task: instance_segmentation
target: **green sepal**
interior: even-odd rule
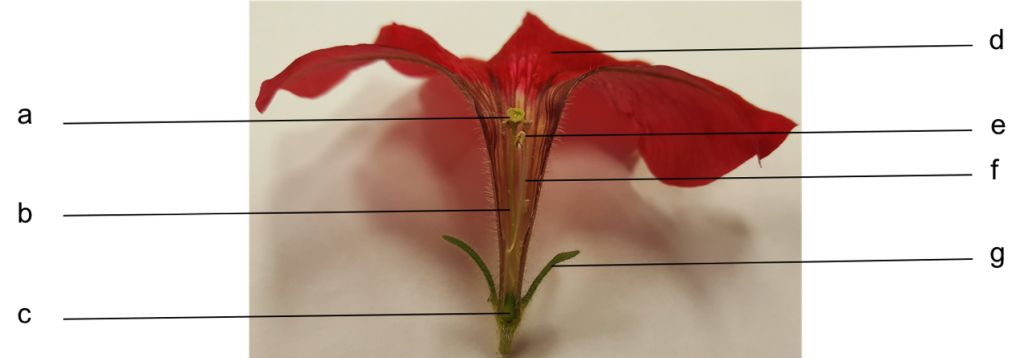
[[[540,283],[552,268],[555,265],[573,258],[579,254],[580,250],[573,250],[575,251],[563,252],[555,255],[551,260],[541,271],[535,279],[525,296],[524,295],[520,302],[521,310],[525,310],[526,306],[527,306]]]
[[[488,300],[490,302],[496,307],[498,306],[495,285],[491,274],[485,263],[484,263],[479,255],[469,245],[458,239],[447,235],[442,235],[443,239],[451,243],[464,251],[474,260],[481,270],[486,280],[489,287],[490,293]]]

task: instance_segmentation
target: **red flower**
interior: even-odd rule
[[[301,97],[314,98],[327,92],[354,70],[378,60],[386,60],[396,70],[408,76],[427,77],[442,73],[454,82],[480,117],[511,117],[507,119],[480,119],[491,165],[496,207],[510,209],[498,216],[500,274],[497,291],[492,286],[491,301],[496,310],[513,313],[498,318],[502,334],[501,353],[507,354],[521,315],[544,271],[525,296],[522,292],[523,270],[542,182],[524,180],[542,178],[553,137],[526,137],[533,134],[555,135],[561,120],[572,121],[578,133],[696,133],[719,132],[789,132],[796,124],[781,115],[759,109],[731,91],[712,82],[671,67],[654,66],[638,61],[620,61],[601,53],[555,54],[551,51],[594,51],[590,47],[555,33],[533,14],[527,14],[520,28],[490,61],[455,57],[423,31],[395,24],[382,28],[375,43],[330,48],[314,51],[297,59],[280,74],[263,82],[255,107],[263,113],[278,90],[285,89]],[[623,159],[636,148],[652,173],[659,178],[701,177],[718,178],[756,155],[760,159],[770,154],[785,140],[786,134],[754,135],[639,136],[622,138],[624,146],[615,150]],[[585,91],[587,103],[597,103],[588,118],[562,118],[566,102]],[[677,186],[698,186],[710,183],[713,179],[697,180],[664,180],[666,184]],[[479,265],[486,270],[486,266],[473,254]]]
[[[470,58],[460,59],[445,50],[430,36],[419,30],[395,24],[382,28],[375,44],[335,47],[312,52],[299,58],[278,75],[263,83],[256,105],[260,113],[266,109],[278,89],[285,89],[301,97],[314,98],[323,94],[344,79],[352,71],[382,58],[398,71],[408,76],[425,77],[440,72],[448,76],[463,92],[481,117],[504,116],[507,107],[523,108],[529,117],[543,119],[546,126],[534,129],[538,133],[554,133],[569,94],[577,83],[600,87],[608,102],[614,104],[619,120],[647,133],[664,132],[787,132],[796,124],[781,115],[759,109],[727,89],[704,79],[670,67],[649,65],[640,61],[620,61],[603,54],[551,54],[550,51],[593,51],[590,47],[555,33],[532,14],[527,14],[522,25],[494,57],[486,62]],[[716,177],[724,175],[753,156],[766,157],[786,139],[782,135],[734,136],[640,137],[638,148],[651,172],[658,177]],[[497,132],[497,121],[480,120],[489,141]],[[664,183],[679,186],[701,186],[712,181],[669,181]],[[586,127],[624,126],[611,123],[586,123]]]

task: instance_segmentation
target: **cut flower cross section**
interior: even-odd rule
[[[523,276],[542,182],[528,179],[542,179],[555,134],[561,121],[570,121],[592,133],[637,133],[790,132],[797,124],[781,115],[758,108],[735,93],[712,82],[668,66],[653,66],[641,61],[620,61],[602,53],[555,54],[551,51],[594,51],[591,47],[555,33],[533,14],[527,13],[519,29],[489,61],[454,56],[423,31],[396,24],[383,27],[375,43],[326,48],[303,55],[276,76],[263,82],[255,105],[262,114],[278,90],[286,90],[300,97],[315,98],[327,92],[358,68],[383,59],[400,73],[414,77],[447,76],[459,89],[479,117],[489,159],[495,206],[504,209],[497,218],[498,259],[497,286],[480,256],[466,244],[449,236],[443,237],[468,253],[481,268],[491,290],[489,299],[497,315],[500,354],[508,354],[522,314],[540,282],[554,264],[574,257],[578,250],[559,254],[543,269],[527,291],[523,293]],[[641,136],[616,151],[638,152],[653,175],[660,178],[719,178],[754,156],[761,159],[774,151],[788,136],[784,134],[745,135]],[[562,118],[566,104],[580,85],[597,92],[611,112],[591,118]],[[706,185],[715,179],[662,181],[669,185],[687,187]]]

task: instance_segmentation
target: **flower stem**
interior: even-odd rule
[[[507,356],[511,351],[513,339],[516,331],[521,321],[519,318],[511,322],[504,322],[499,320],[499,343],[498,352],[503,356]]]

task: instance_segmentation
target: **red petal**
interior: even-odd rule
[[[300,57],[294,61],[284,70],[276,76],[263,82],[256,103],[257,109],[262,113],[267,107],[279,89],[287,90],[298,96],[306,98],[314,98],[323,94],[343,80],[351,71],[377,60],[386,59],[403,60],[421,67],[425,66],[434,70],[451,75],[445,68],[432,61],[421,56],[404,50],[374,45],[364,45],[340,46],[314,51]]]
[[[430,36],[421,30],[397,24],[382,27],[374,44],[378,45],[406,50],[422,56],[444,67],[453,73],[468,81],[489,86],[490,82],[489,76],[479,60],[465,59],[460,59],[442,47]],[[392,61],[387,62],[396,70],[408,76],[419,77],[428,77],[437,73],[433,71],[417,65],[402,61]]]
[[[578,80],[578,87],[588,87],[603,94],[606,101],[614,105],[621,120],[631,121],[640,128],[641,133],[777,132],[788,132],[797,125],[783,116],[759,109],[731,91],[710,81],[667,66],[609,66],[592,71]],[[721,177],[754,156],[762,158],[774,151],[786,138],[787,134],[767,134],[763,135],[714,135],[642,136],[639,140],[639,151],[651,172],[658,178]],[[706,185],[715,179],[699,180],[663,180],[665,184],[687,187]],[[564,92],[568,86],[560,86],[560,91]]]
[[[487,63],[487,67],[494,75],[501,91],[506,95],[512,95],[519,90],[533,99],[545,85],[576,78],[583,73],[604,66],[627,64],[647,64],[639,61],[622,62],[602,53],[568,54],[552,54],[551,51],[593,51],[593,48],[558,34],[545,25],[541,20],[528,12],[520,27],[493,58]]]

